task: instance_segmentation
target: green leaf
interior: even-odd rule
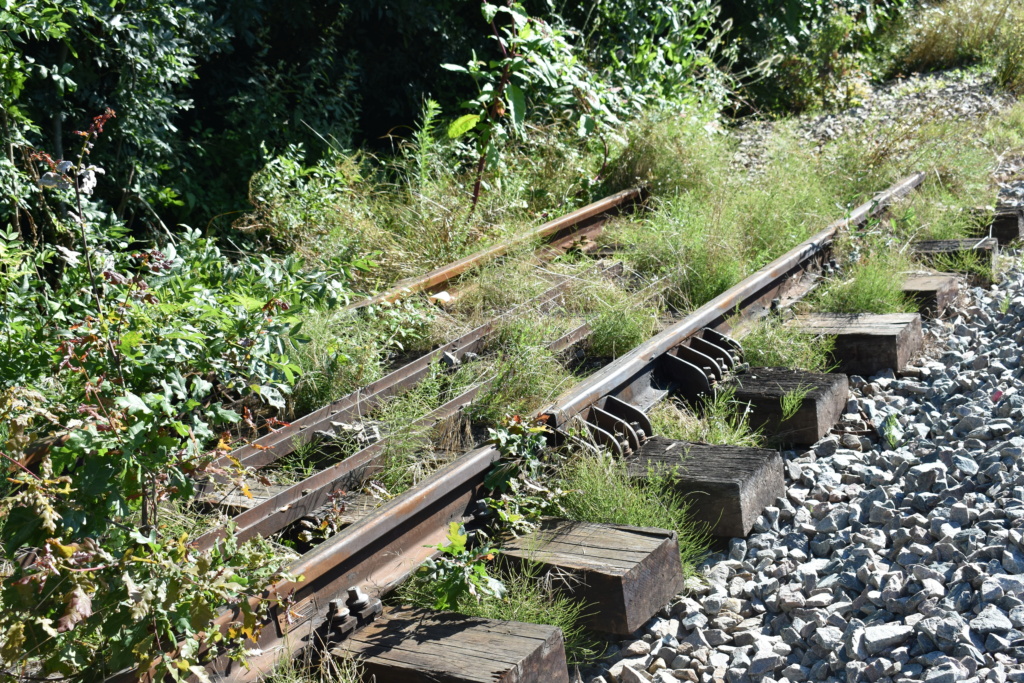
[[[134,331],[129,331],[124,333],[121,337],[119,345],[123,353],[127,355],[133,355],[132,353],[137,347],[143,343],[143,339],[142,335]]]
[[[447,535],[448,545],[440,548],[443,551],[449,554],[457,555],[465,551],[468,540],[468,534],[465,533],[462,525],[457,522],[451,522],[449,526],[449,531]]]
[[[129,535],[131,539],[137,543],[144,545],[156,545],[156,530],[152,529],[149,536],[143,536],[139,530],[132,530]]]
[[[137,414],[135,413],[149,414],[153,411],[146,405],[140,397],[131,392],[127,392],[123,397],[118,397],[115,402],[119,406],[126,409],[129,414]]]
[[[468,70],[463,66],[455,64],[442,64],[441,68],[451,71],[458,72],[468,72]]]
[[[241,421],[241,417],[237,412],[224,408],[220,403],[212,405],[208,412],[217,422],[234,423]]]
[[[475,114],[467,114],[457,119],[449,126],[447,134],[450,139],[456,139],[464,135],[474,128],[475,128],[481,117]]]
[[[525,118],[526,106],[526,102],[524,94],[521,88],[514,83],[510,83],[507,87],[506,92],[508,96],[509,109],[513,124],[513,128],[521,135],[523,134],[523,125]]]

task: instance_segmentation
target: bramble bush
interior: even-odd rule
[[[288,558],[261,541],[239,546],[229,540],[201,553],[160,516],[162,503],[192,499],[197,478],[208,475],[214,455],[232,448],[233,430],[244,422],[252,429],[273,428],[300,369],[287,355],[291,344],[300,343],[302,309],[338,307],[349,300],[344,272],[307,272],[296,258],[242,257],[229,262],[213,241],[188,228],[160,247],[131,240],[126,230],[91,203],[88,193],[99,169],[88,163],[89,151],[113,112],[95,118],[76,161],[56,160],[41,152],[33,155],[40,191],[45,190],[48,210],[70,245],[28,246],[13,229],[0,233],[0,440],[7,477],[0,487],[0,543],[13,572],[4,579],[0,617],[0,656],[8,666],[74,675],[88,669],[98,675],[134,665],[176,677],[203,673],[199,653],[225,652],[244,659],[244,642],[255,637],[259,614],[249,606],[268,584],[282,577]],[[223,608],[237,608],[238,620],[222,633],[210,624]]]

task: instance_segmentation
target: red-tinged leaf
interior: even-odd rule
[[[92,606],[91,599],[81,587],[77,587],[66,596],[68,601],[64,615],[58,620],[56,630],[61,633],[66,632],[71,630],[80,622],[92,615]]]

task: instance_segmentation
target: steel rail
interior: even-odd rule
[[[464,455],[303,556],[289,570],[304,577],[302,582],[280,582],[263,596],[278,601],[265,621],[247,670],[221,657],[207,668],[220,679],[236,682],[254,681],[270,672],[280,658],[311,643],[329,601],[342,597],[351,585],[379,595],[402,583],[435,549],[427,547],[443,541],[448,523],[468,516],[486,475],[500,453],[488,445]],[[920,184],[925,176],[919,173],[906,178],[755,273],[562,395],[542,413],[551,417],[560,428],[609,396],[627,397],[637,380],[655,371],[659,360],[705,329],[729,330],[733,311],[749,313],[823,259],[841,228],[860,225]],[[238,613],[225,612],[217,620],[222,628],[238,618]]]
[[[352,454],[341,461],[319,471],[234,517],[232,521],[235,525],[234,537],[243,542],[258,535],[266,537],[279,532],[323,506],[334,492],[358,489],[382,467],[381,460],[393,435],[385,434],[380,440]],[[492,386],[496,378],[490,377],[475,384],[410,425],[409,429],[427,429],[457,414],[476,399],[479,394]],[[590,322],[583,322],[546,344],[547,350],[557,354],[588,337],[592,330]],[[193,542],[201,550],[208,549],[217,541],[226,537],[226,529],[222,525],[205,533]],[[663,290],[665,283],[654,283],[638,294],[639,299],[646,300]]]
[[[348,309],[358,309],[393,301],[409,294],[434,290],[476,267],[506,254],[518,246],[537,240],[561,240],[585,228],[591,228],[597,223],[603,223],[609,217],[634,205],[643,199],[645,192],[639,188],[631,188],[597,201],[510,239],[499,243],[422,275],[401,280],[385,291],[349,305]]]
[[[583,416],[602,397],[611,394],[628,401],[632,394],[642,390],[644,375],[650,372],[650,362],[668,353],[705,327],[726,332],[730,327],[728,321],[737,307],[742,311],[759,302],[773,299],[784,287],[790,276],[799,272],[816,258],[820,258],[831,245],[840,229],[863,225],[868,219],[879,214],[891,203],[905,196],[923,182],[925,175],[919,172],[907,177],[852,211],[848,217],[834,222],[820,232],[800,244],[652,338],[589,377],[557,400],[544,413],[550,426],[558,428],[577,415]]]

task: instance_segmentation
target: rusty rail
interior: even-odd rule
[[[466,518],[477,498],[487,472],[500,455],[489,446],[471,451],[303,556],[290,569],[305,578],[302,582],[282,582],[271,589],[266,597],[279,600],[264,623],[249,670],[221,658],[206,668],[217,677],[235,682],[254,681],[270,672],[280,658],[311,644],[330,600],[343,597],[347,588],[355,585],[380,596],[404,581],[433,551],[429,546],[443,541],[449,522]],[[614,401],[622,404],[643,394],[643,387],[656,388],[661,361],[703,334],[714,340],[716,333],[729,331],[735,309],[742,315],[754,315],[790,283],[822,262],[840,228],[859,225],[922,183],[923,174],[913,174],[790,251],[562,395],[543,412],[558,429],[566,426],[572,419],[583,418]],[[237,618],[237,614],[224,613],[217,622],[223,627]]]
[[[555,219],[514,238],[497,244],[422,275],[399,281],[387,290],[376,295],[351,304],[351,310],[393,301],[412,293],[433,291],[453,280],[471,269],[502,256],[518,246],[538,240],[560,241],[582,230],[604,222],[611,216],[627,209],[643,199],[644,191],[638,188],[631,188],[597,201],[559,218]]]

